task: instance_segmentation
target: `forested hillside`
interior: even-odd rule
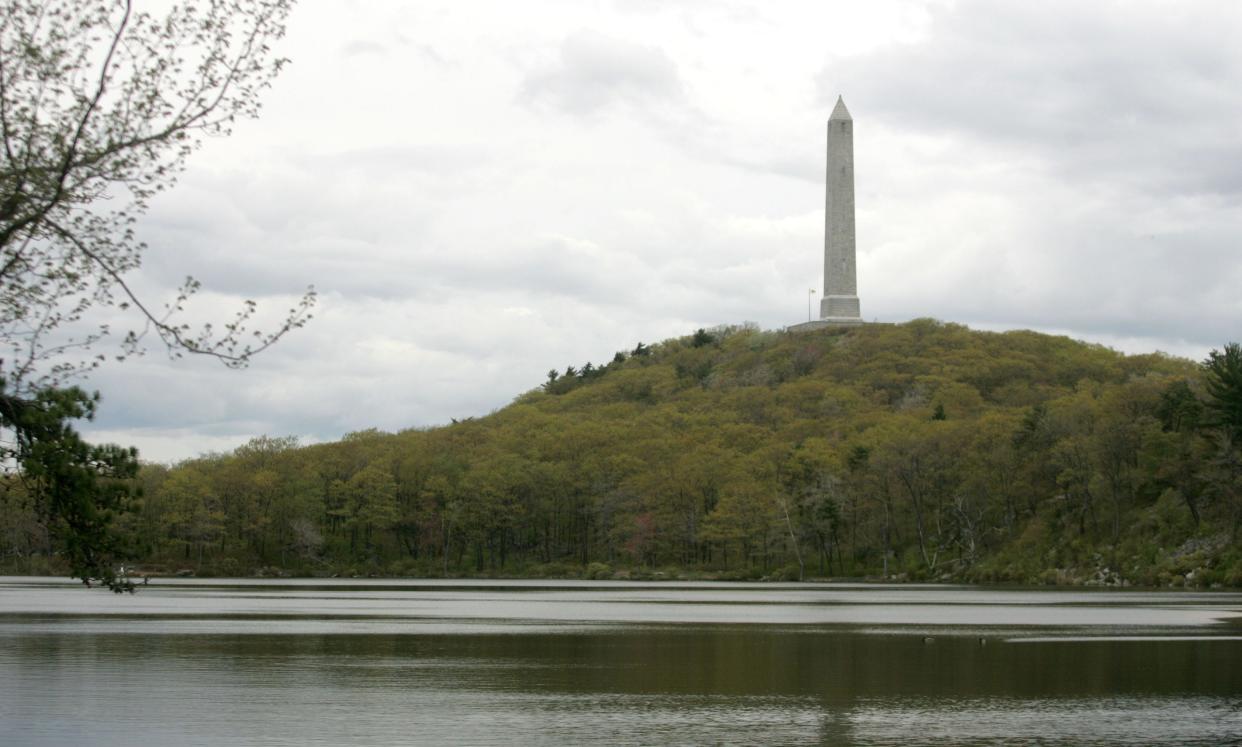
[[[1216,357],[1217,369],[1161,354],[1126,356],[1102,347],[1031,332],[987,333],[929,320],[793,334],[738,327],[706,331],[550,372],[546,383],[493,414],[439,428],[350,434],[337,443],[301,447],[291,439],[261,437],[229,454],[143,469],[144,495],[136,512],[121,518],[144,566],[169,572],[186,569],[202,574],[580,575],[600,578],[693,576],[725,578],[887,577],[1033,583],[1242,584],[1238,529],[1242,513],[1242,462],[1237,412],[1225,353]],[[34,518],[13,507],[3,515],[3,551],[10,569],[36,568],[45,546]]]

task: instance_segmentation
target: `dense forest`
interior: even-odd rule
[[[117,520],[139,568],[163,573],[469,576],[693,577],[726,579],[859,577],[1025,583],[1242,586],[1242,404],[1242,354],[1231,344],[1201,364],[1160,354],[1124,355],[1103,347],[1028,331],[988,333],[928,319],[905,323],[791,333],[728,326],[619,353],[611,360],[550,371],[546,383],[486,417],[393,434],[362,430],[334,443],[300,446],[294,438],[258,438],[228,454],[206,456],[171,466],[143,465],[141,498]],[[56,571],[46,529],[11,493],[0,519],[0,562],[11,572]]]

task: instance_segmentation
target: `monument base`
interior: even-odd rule
[[[827,317],[793,325],[786,328],[789,332],[803,332],[835,327],[843,327],[860,326],[865,323],[860,317]]]
[[[821,299],[821,306],[820,319],[857,319],[861,317],[859,297],[855,295],[827,295]]]

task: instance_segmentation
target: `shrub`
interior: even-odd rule
[[[613,574],[612,568],[607,564],[600,562],[593,562],[588,565],[583,573],[584,578],[593,580],[608,579],[612,578]]]

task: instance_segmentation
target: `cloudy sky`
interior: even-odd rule
[[[322,294],[315,320],[238,372],[201,360],[169,361],[159,352],[102,370],[87,383],[105,396],[90,436],[139,446],[145,459],[168,461],[233,448],[255,435],[297,435],[312,443],[371,426],[391,431],[488,413],[542,382],[549,368],[609,360],[614,351],[720,324],[750,321],[775,329],[807,319],[807,289],[821,287],[825,121],[839,93],[855,117],[859,288],[864,318],[892,322],[928,316],[985,329],[1028,328],[1071,335],[1129,352],[1163,351],[1198,358],[1242,332],[1242,5],[1231,0],[1150,2],[877,0],[859,3],[757,0],[302,1],[279,50],[293,62],[265,96],[262,116],[197,152],[177,188],[154,203],[140,229],[151,248],[139,283],[156,298],[192,273],[210,290],[202,299],[226,317],[243,297],[280,310],[311,282]]]

